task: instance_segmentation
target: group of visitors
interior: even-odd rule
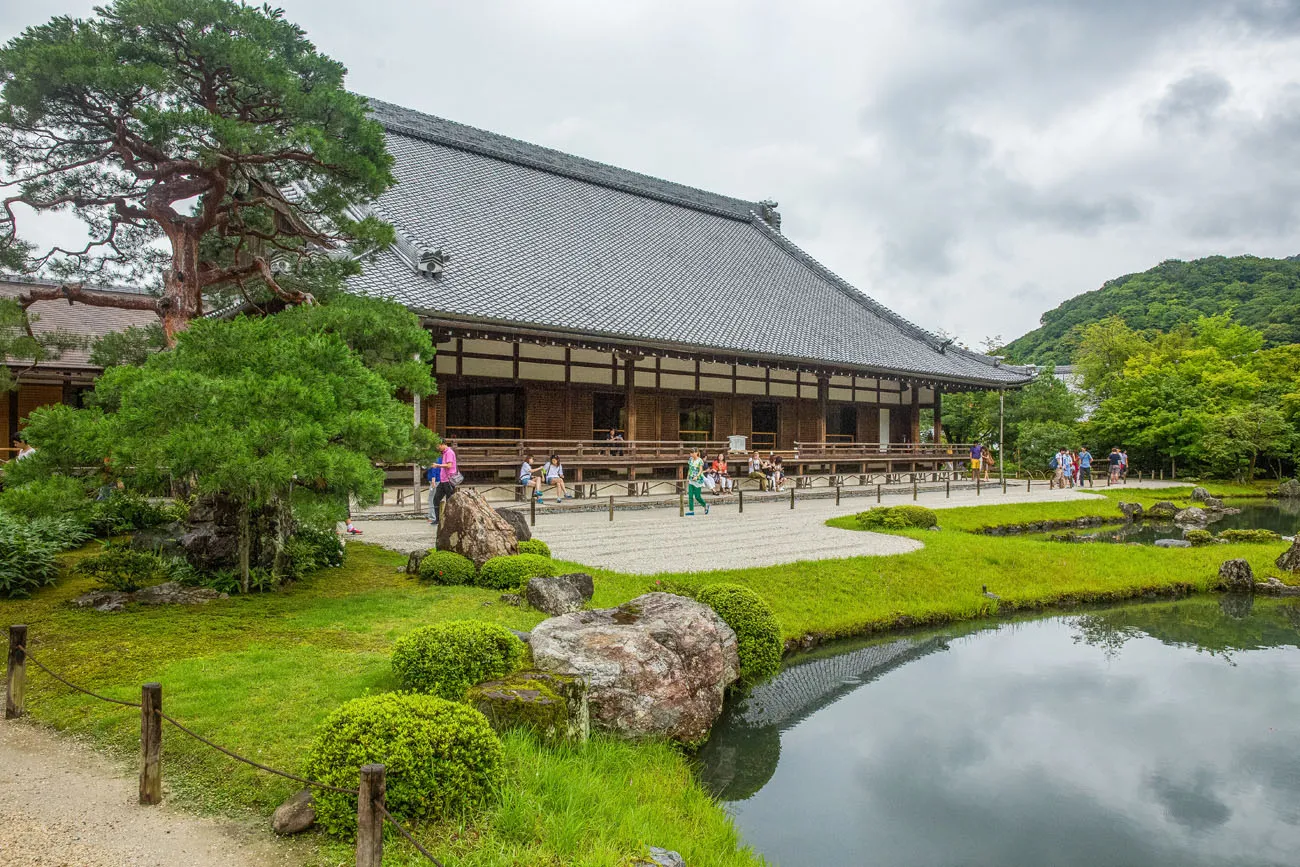
[[[556,503],[561,504],[565,498],[573,498],[565,486],[564,470],[559,454],[552,454],[544,465],[533,466],[533,454],[527,454],[519,469],[518,480],[527,494],[530,490],[540,504],[544,502],[543,486],[550,486],[555,489]]]
[[[1048,487],[1059,488],[1080,486],[1092,480],[1092,466],[1093,458],[1087,446],[1076,451],[1062,447],[1049,459],[1048,466],[1054,473]],[[1127,452],[1117,447],[1112,447],[1107,459],[1110,483],[1116,483],[1124,480],[1127,476],[1129,466]]]
[[[766,459],[760,453],[754,452],[747,464],[747,477],[758,482],[761,491],[780,491],[784,489],[785,479],[782,457],[771,452]]]
[[[970,465],[972,481],[982,476],[984,481],[989,481],[991,470],[995,462],[994,456],[990,446],[977,443],[972,446],[970,453]]]

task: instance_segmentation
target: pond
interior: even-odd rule
[[[1289,500],[1262,502],[1257,500],[1230,501],[1225,504],[1241,510],[1239,514],[1228,515],[1207,525],[1206,529],[1215,534],[1227,529],[1268,529],[1285,536],[1293,536],[1300,531],[1300,500]],[[1082,530],[1045,534],[1042,538],[1086,542],[1109,542],[1151,544],[1160,539],[1183,539],[1184,530],[1172,522],[1140,521],[1128,524],[1119,523]]]
[[[809,865],[984,865],[1006,867],[1129,865],[1160,867],[1296,865],[1300,842],[1300,603],[1223,597],[1132,605],[983,627],[910,634],[902,638],[823,649],[792,661],[777,677],[730,705],[700,755],[700,775],[731,811],[746,842],[776,865]]]

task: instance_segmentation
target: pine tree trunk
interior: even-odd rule
[[[251,591],[250,563],[250,550],[251,546],[250,531],[250,508],[247,500],[243,498],[240,502],[239,512],[240,528],[238,551],[241,583],[242,592],[246,595]]]
[[[172,267],[164,272],[163,292],[159,304],[160,316],[167,346],[174,346],[177,333],[188,327],[189,322],[202,313],[202,283],[199,268],[200,258],[198,237],[186,233],[172,236],[173,256]]]

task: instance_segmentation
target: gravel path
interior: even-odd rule
[[[905,537],[865,532],[848,532],[824,526],[826,520],[837,515],[851,514],[874,505],[873,497],[845,497],[838,508],[832,499],[801,499],[792,511],[787,501],[748,502],[742,515],[734,503],[712,508],[710,514],[680,519],[675,508],[659,508],[619,511],[611,523],[606,512],[571,512],[539,509],[534,533],[549,544],[556,558],[633,574],[698,571],[777,565],[798,561],[901,554],[922,547],[921,543]],[[1049,502],[1090,497],[1081,490],[1050,490],[1042,486],[1029,493],[1020,488],[1004,495],[995,488],[977,497],[973,491],[955,492],[947,499],[942,491],[919,494],[918,503],[933,508],[1020,502]],[[360,539],[404,552],[434,546],[433,529],[423,520],[357,521],[364,534]],[[884,504],[911,504],[911,493],[884,496]]]
[[[306,859],[305,844],[275,840],[266,825],[259,828],[245,823],[193,817],[167,806],[147,807],[138,806],[138,782],[104,757],[66,737],[58,736],[26,723],[0,721],[0,864],[27,867],[283,867],[302,864]]]

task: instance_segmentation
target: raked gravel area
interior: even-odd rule
[[[31,867],[284,867],[305,863],[310,852],[307,843],[274,839],[267,822],[260,826],[228,820],[202,818],[187,814],[166,805],[147,807],[138,805],[138,781],[130,772],[71,739],[20,721],[0,721],[0,865]]]
[[[735,503],[713,507],[707,516],[700,511],[693,517],[679,517],[677,508],[654,508],[617,511],[612,523],[605,511],[579,512],[539,509],[534,534],[548,543],[555,558],[632,574],[701,571],[769,566],[799,561],[899,554],[918,549],[923,544],[905,537],[828,528],[824,522],[834,516],[854,513],[875,505],[873,497],[845,497],[838,508],[832,499],[800,499],[792,511],[787,500],[747,503],[742,514]],[[1018,502],[1048,502],[1089,497],[1082,489],[1050,490],[1043,486],[1029,492],[1019,489],[1003,494],[995,486],[978,496],[972,491],[954,491],[950,499],[941,492],[922,492],[917,503],[933,508]],[[434,546],[434,530],[424,519],[357,521],[362,540],[405,552]],[[911,492],[884,496],[884,505],[912,503]]]

